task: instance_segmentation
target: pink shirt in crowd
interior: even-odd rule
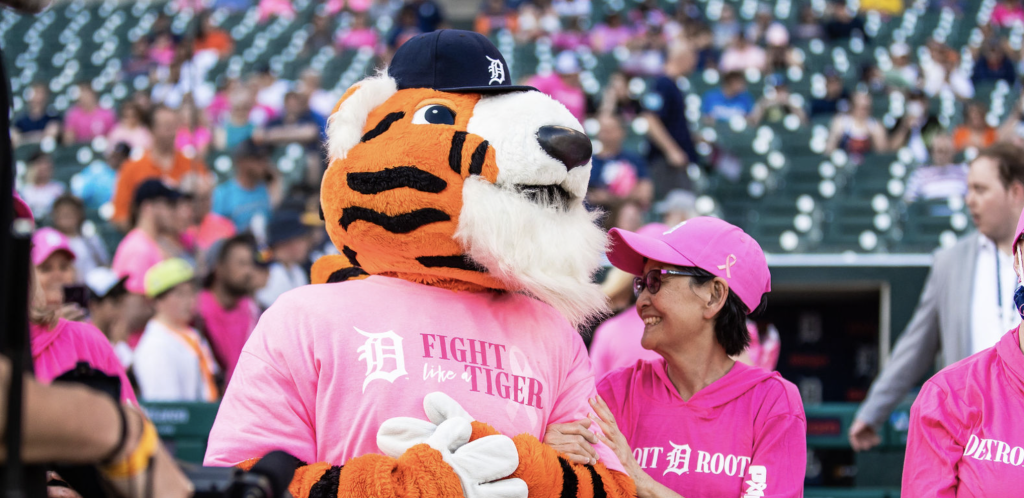
[[[660,355],[653,351],[644,349],[641,344],[644,327],[643,321],[632,306],[602,323],[595,331],[590,347],[590,357],[595,378],[600,379],[612,371],[634,365],[639,360],[655,361],[661,359]],[[780,344],[778,334],[774,327],[770,325],[768,338],[762,343],[755,323],[747,320],[747,328],[751,339],[746,351],[752,365],[771,371],[776,368],[780,350]]]
[[[656,361],[662,358],[659,354],[651,350],[644,349],[641,344],[644,327],[643,322],[635,308],[629,307],[601,324],[595,331],[590,346],[590,355],[594,377],[599,380],[612,371],[631,366],[636,364],[638,360]]]
[[[349,49],[357,49],[363,47],[373,48],[377,45],[378,39],[376,32],[373,28],[362,28],[352,29],[340,35],[337,41],[338,45],[342,48]]]
[[[144,277],[149,268],[164,260],[165,256],[160,246],[144,232],[139,229],[132,229],[124,238],[118,246],[112,262],[111,268],[119,274],[128,276],[125,286],[128,291],[137,294],[144,294]]]
[[[212,135],[210,129],[204,126],[197,127],[194,132],[188,127],[183,126],[178,129],[175,140],[175,148],[178,150],[184,150],[190,146],[194,148],[193,150],[203,149],[209,145],[212,139]]]
[[[86,323],[69,321],[62,318],[52,330],[39,325],[30,325],[31,348],[36,377],[40,382],[49,383],[61,375],[75,368],[78,362],[87,362],[95,369],[111,376],[118,376],[121,382],[121,401],[137,404],[136,396],[123,368],[107,338],[95,327]]]
[[[595,51],[602,53],[607,53],[619,46],[625,46],[631,40],[634,35],[633,30],[626,26],[611,27],[605,24],[599,24],[590,31],[590,42]]]
[[[91,112],[86,112],[76,105],[71,108],[65,116],[64,125],[67,129],[71,131],[76,142],[86,142],[90,141],[97,136],[106,135],[112,130],[116,123],[116,117],[113,111],[100,107],[96,107]]]
[[[129,128],[118,124],[110,132],[107,136],[108,145],[107,152],[112,151],[118,143],[123,142],[128,144],[131,149],[146,150],[150,148],[152,144],[152,137],[150,131],[144,125],[140,125],[134,128]]]
[[[1002,2],[998,2],[992,11],[991,17],[991,21],[995,26],[1008,27],[1019,21],[1024,21],[1024,9],[1020,6],[1008,6]]]
[[[222,307],[212,292],[208,290],[204,290],[199,293],[197,306],[199,315],[202,319],[206,335],[218,363],[226,374],[225,381],[229,383],[244,345],[259,319],[259,308],[252,299],[247,297],[239,300],[235,307],[229,310]]]
[[[339,465],[356,456],[378,452],[375,434],[383,421],[401,416],[425,419],[422,400],[427,393],[441,391],[452,397],[475,417],[509,436],[527,432],[541,439],[548,425],[579,420],[591,412],[587,400],[596,393],[588,356],[581,338],[572,326],[550,306],[520,294],[488,292],[456,292],[389,277],[372,276],[364,280],[300,287],[282,295],[264,314],[246,344],[211,431],[205,465],[231,465],[279,448],[306,462],[324,461]],[[596,446],[602,462],[612,470],[624,470],[612,451],[604,445]]]
[[[1003,336],[996,346],[989,348],[945,368],[925,383],[912,407],[902,484],[902,496],[908,498],[926,497],[933,498],[1018,496],[1024,477],[1024,431],[1021,424],[1021,416],[1024,412],[1024,355],[1020,349],[1019,329],[1014,329]]]
[[[586,110],[586,97],[581,89],[572,87],[564,83],[558,74],[553,73],[546,76],[535,76],[529,79],[527,85],[532,86],[541,92],[546,94],[562,104],[582,123],[584,119]]]
[[[598,382],[598,392],[609,406],[639,465],[658,482],[687,498],[714,497],[802,497],[806,460],[806,420],[798,389],[778,374],[737,362],[725,376],[699,391],[687,401],[683,401],[668,378],[664,359],[640,362],[631,367],[613,372]]]

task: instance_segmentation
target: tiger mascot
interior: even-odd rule
[[[602,293],[591,281],[607,240],[583,204],[590,173],[591,144],[577,120],[559,103],[532,88],[512,85],[504,58],[487,38],[472,32],[445,30],[416,36],[399,48],[386,72],[357,83],[343,95],[329,120],[327,145],[331,163],[322,181],[321,205],[329,236],[341,253],[315,262],[311,285],[284,294],[266,311],[246,344],[211,431],[206,465],[247,465],[272,450],[285,450],[301,461],[290,490],[298,498],[450,498],[626,498],[635,495],[635,487],[610,449],[598,444],[599,461],[593,465],[576,465],[539,441],[549,424],[571,422],[591,414],[588,399],[596,395],[587,352],[575,326],[606,310]]]

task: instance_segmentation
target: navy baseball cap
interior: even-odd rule
[[[388,69],[388,75],[395,79],[399,90],[414,88],[428,88],[445,92],[492,93],[519,91],[536,91],[533,87],[512,85],[507,63],[499,51],[488,38],[476,32],[445,29],[418,35],[405,42],[396,52]]]
[[[165,199],[172,202],[176,201],[181,197],[181,193],[169,187],[157,178],[151,178],[142,182],[135,190],[133,200],[133,205],[137,207],[144,202],[155,199]]]

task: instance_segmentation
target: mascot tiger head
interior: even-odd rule
[[[590,174],[591,142],[576,119],[563,105],[533,88],[512,86],[504,58],[487,38],[473,32],[444,30],[414,37],[398,50],[388,70],[355,84],[342,97],[329,119],[327,145],[330,161],[321,186],[321,204],[327,232],[342,255],[323,257],[313,268],[313,283],[342,281],[372,275],[385,275],[456,290],[524,292],[553,306],[577,325],[606,310],[604,296],[591,281],[606,245],[606,236],[583,205]]]

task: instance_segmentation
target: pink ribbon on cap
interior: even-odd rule
[[[725,265],[719,265],[717,268],[721,270],[726,270],[727,274],[727,278],[731,278],[731,267],[735,265],[737,261],[737,257],[733,254],[729,254],[726,261]]]

